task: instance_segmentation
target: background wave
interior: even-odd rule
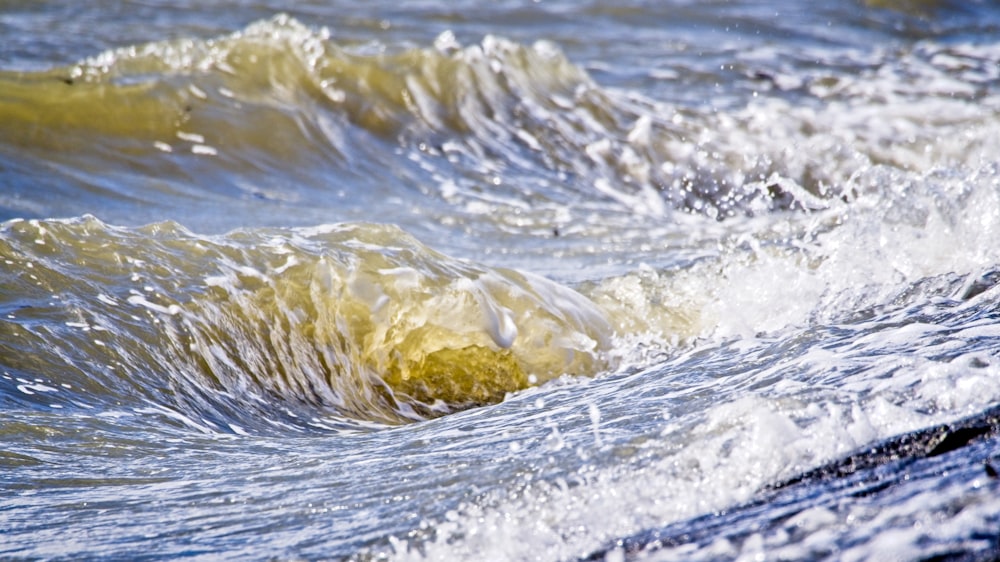
[[[815,52],[824,67],[791,78],[762,47],[739,54],[732,69],[767,97],[739,107],[702,107],[650,100],[635,93],[602,87],[552,43],[520,44],[492,36],[465,48],[446,32],[430,47],[338,43],[326,28],[312,29],[287,16],[277,16],[226,36],[141,44],[108,51],[73,66],[39,72],[5,72],[0,78],[4,99],[0,107],[14,189],[4,197],[4,218],[36,216],[38,182],[79,185],[110,210],[104,219],[129,224],[144,223],[144,205],[186,209],[190,200],[237,207],[251,222],[269,223],[261,204],[272,204],[285,218],[302,210],[313,222],[366,219],[374,208],[396,223],[488,221],[503,229],[551,233],[588,214],[667,217],[676,209],[721,218],[787,209],[817,209],[856,195],[855,175],[876,164],[919,173],[941,164],[976,168],[997,151],[996,45],[918,43],[915,47],[866,54]],[[69,181],[21,175],[27,161]],[[195,215],[188,225],[227,229],[236,225]],[[128,161],[128,169],[101,175],[109,161]],[[74,217],[83,213],[69,202],[56,211]],[[414,205],[427,209],[418,221],[411,216]],[[320,205],[325,221],[306,209]]]

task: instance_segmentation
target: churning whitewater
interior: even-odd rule
[[[1000,10],[986,3],[860,1],[806,11],[793,2],[663,3],[346,4],[219,1],[211,6],[155,0],[141,6],[103,1],[73,9],[37,2],[0,7],[0,346],[0,557],[60,559],[257,559],[450,560],[987,559],[999,555],[1000,372]]]

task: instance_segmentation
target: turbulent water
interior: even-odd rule
[[[807,8],[797,2],[299,2],[232,0],[209,2],[0,2],[0,540],[0,557],[20,559],[377,559],[408,560],[979,559],[1000,556],[1000,438],[994,433],[956,445],[938,439],[918,461],[898,453],[867,480],[814,469],[879,450],[885,440],[996,411],[1000,392],[1000,8],[987,1],[854,1]]]

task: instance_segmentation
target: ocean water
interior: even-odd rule
[[[988,1],[860,0],[817,6],[781,1],[298,2],[266,0],[49,2],[0,0],[0,557],[5,559],[402,560],[974,560],[1000,557],[1000,159],[1000,7]]]

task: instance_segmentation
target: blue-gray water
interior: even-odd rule
[[[998,555],[1000,484],[988,471],[1000,454],[992,440],[899,470],[889,491],[837,495],[839,483],[815,482],[793,503],[763,493],[768,487],[897,435],[985,412],[1000,402],[1000,8],[990,2],[868,0],[807,7],[798,2],[318,2],[0,2],[0,283],[0,557],[20,559],[216,559],[568,560],[600,553],[608,559],[904,559]],[[659,529],[692,538],[635,554],[613,545]],[[706,517],[733,512],[732,531],[710,539]]]

